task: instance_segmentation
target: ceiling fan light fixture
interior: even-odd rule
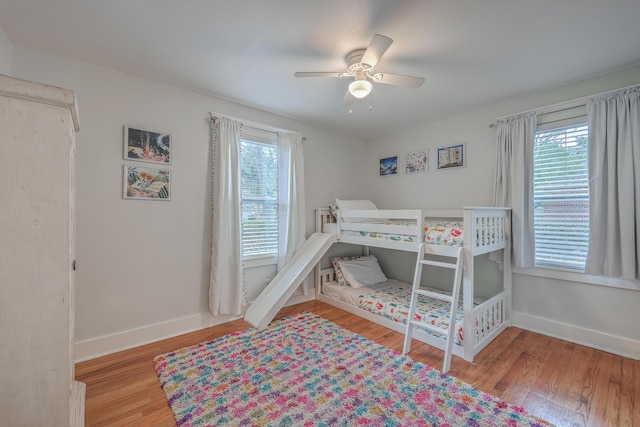
[[[354,99],[362,99],[368,96],[371,92],[373,88],[373,83],[382,83],[388,85],[407,87],[417,89],[423,85],[425,78],[419,77],[389,73],[374,72],[374,69],[384,54],[393,42],[390,38],[376,33],[372,38],[367,48],[356,49],[348,53],[345,58],[347,67],[345,72],[295,72],[294,77],[327,77],[350,78],[354,79],[349,85],[343,99],[343,104],[348,104],[354,101]]]
[[[372,87],[372,83],[365,79],[359,79],[350,83],[348,88],[350,93],[356,98],[360,99],[365,97],[371,93]]]

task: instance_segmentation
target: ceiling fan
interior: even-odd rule
[[[372,91],[373,83],[380,83],[413,88],[417,88],[421,87],[425,80],[425,78],[405,75],[380,72],[374,72],[374,68],[393,42],[391,38],[375,33],[366,49],[357,49],[347,54],[346,59],[347,67],[346,72],[295,72],[294,77],[353,77],[355,80],[351,82],[345,95],[345,102],[352,101],[351,97],[360,98],[364,98]]]

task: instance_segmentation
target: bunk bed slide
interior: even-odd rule
[[[260,330],[264,329],[271,321],[301,283],[311,272],[323,256],[336,240],[336,236],[328,234],[313,233],[276,275],[251,305],[247,309],[245,315],[245,321]]]
[[[511,323],[511,313],[510,208],[472,207],[456,211],[394,210],[377,209],[368,201],[350,201],[342,204],[337,200],[339,209],[322,208],[316,209],[316,231],[335,235],[338,242],[347,243],[369,247],[380,247],[414,252],[418,252],[420,245],[425,242],[425,252],[432,255],[456,256],[461,246],[464,261],[462,295],[455,326],[456,336],[452,353],[469,361]],[[402,333],[406,331],[406,320],[411,292],[411,284],[392,281],[354,289],[337,276],[335,268],[323,269],[319,263],[316,269],[316,295],[318,299]],[[494,251],[502,251],[502,289],[490,298],[480,299],[475,297],[475,288],[483,285],[474,279],[474,257]],[[443,322],[440,313],[447,310],[432,300],[424,299],[421,303],[428,322]],[[414,338],[443,349],[445,342],[441,337],[416,328]]]

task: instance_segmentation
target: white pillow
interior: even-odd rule
[[[374,203],[369,200],[346,200],[336,199],[336,203],[339,210],[343,212],[347,210],[378,210]],[[372,222],[371,220],[364,218],[346,218],[344,222]]]
[[[346,281],[351,287],[356,288],[377,284],[386,281],[387,278],[382,271],[375,256],[371,255],[351,260],[339,260],[340,269]]]
[[[336,203],[339,209],[344,210],[376,210],[377,208],[374,203],[369,200],[346,200],[336,199]]]

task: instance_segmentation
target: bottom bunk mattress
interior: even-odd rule
[[[325,283],[322,287],[322,293],[328,296],[398,323],[406,324],[406,320],[409,312],[412,285],[394,279],[390,279],[382,283],[366,287],[356,288],[349,286],[341,286],[334,283]],[[449,304],[441,300],[423,296],[419,296],[415,320],[448,329],[449,321]],[[461,345],[463,338],[463,307],[462,298],[460,298],[456,316],[454,343]],[[485,300],[478,298],[474,298],[474,307],[480,304]],[[422,288],[434,292],[445,293],[440,290],[432,288]],[[423,331],[433,334],[432,332],[425,330]]]

